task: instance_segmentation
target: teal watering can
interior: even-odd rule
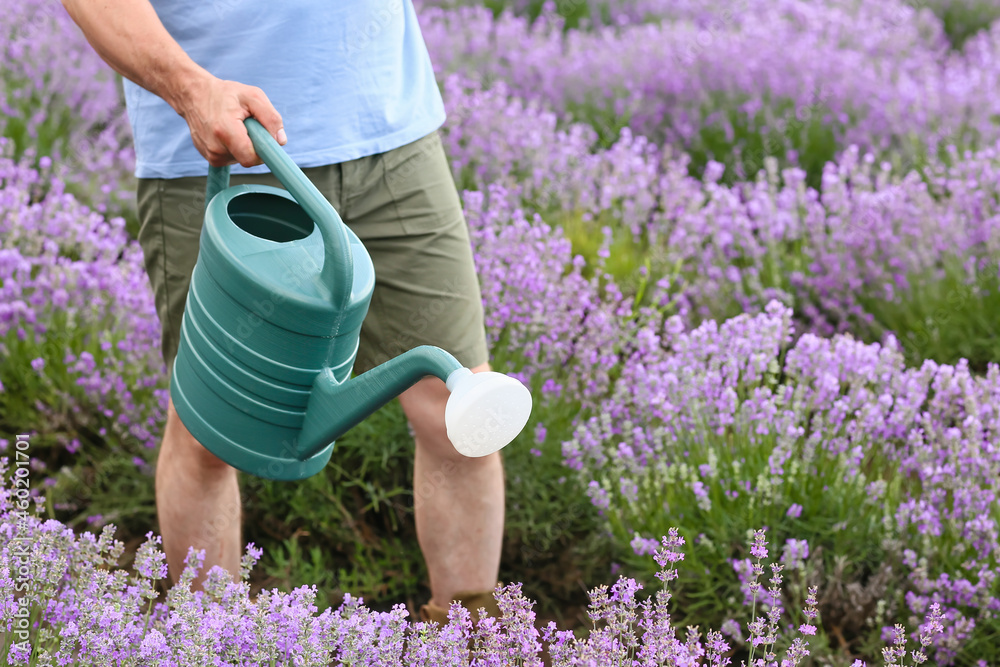
[[[316,474],[329,462],[336,439],[426,375],[444,379],[450,392],[445,415],[448,436],[457,450],[466,456],[484,456],[506,446],[525,427],[531,408],[531,395],[519,381],[497,372],[473,374],[446,351],[430,346],[419,346],[357,377],[350,377],[375,282],[374,268],[365,247],[321,194],[256,119],[244,121],[257,153],[287,190],[263,186],[228,186],[229,168],[210,168],[199,256],[191,279],[170,386],[171,397],[180,419],[197,440],[220,459],[242,471],[270,479],[297,480]]]

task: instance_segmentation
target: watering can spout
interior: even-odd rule
[[[511,442],[525,426],[531,410],[531,395],[525,386],[508,376],[493,372],[473,373],[462,365],[451,355],[436,347],[420,346],[404,353],[365,373],[343,382],[338,381],[332,368],[320,373],[314,381],[299,441],[299,458],[306,459],[317,454],[382,406],[426,376],[434,376],[444,380],[450,393],[444,412],[448,436],[458,452],[471,457],[484,456],[499,450]]]

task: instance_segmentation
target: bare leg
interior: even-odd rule
[[[157,461],[155,487],[158,518],[171,580],[176,583],[182,571],[189,546],[205,550],[206,556],[203,569],[194,583],[200,588],[205,572],[218,564],[238,579],[242,548],[241,541],[241,504],[236,470],[213,455],[196,440],[182,423],[171,402],[168,409],[167,423]]]
[[[401,395],[400,401],[414,431],[416,444],[414,479],[415,515],[418,539],[427,564],[432,595],[431,604],[447,609],[456,593],[491,591],[497,583],[503,535],[505,494],[502,461],[499,453],[480,458],[468,458],[458,453],[447,438],[444,420],[444,409],[449,393],[443,382],[436,378],[425,378]],[[488,364],[472,369],[476,372],[489,370]]]

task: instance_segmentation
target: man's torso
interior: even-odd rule
[[[444,121],[444,108],[411,0],[298,0],[280,3],[263,0],[153,0],[153,5],[168,31],[194,60],[217,77],[260,87],[282,115],[289,142],[284,148],[299,165],[305,167],[337,163],[390,150],[414,141],[439,127]],[[192,145],[186,122],[163,100],[126,80],[125,93],[137,151],[136,175],[142,178],[172,178],[207,174],[207,164]],[[267,171],[263,166],[248,170],[236,166],[232,171]]]

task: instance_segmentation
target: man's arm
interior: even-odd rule
[[[286,140],[281,117],[259,88],[217,78],[193,61],[165,29],[148,0],[62,0],[63,5],[99,55],[118,73],[162,98],[187,121],[195,147],[214,167],[238,162],[245,167],[261,163],[241,121],[252,115],[284,146]]]

